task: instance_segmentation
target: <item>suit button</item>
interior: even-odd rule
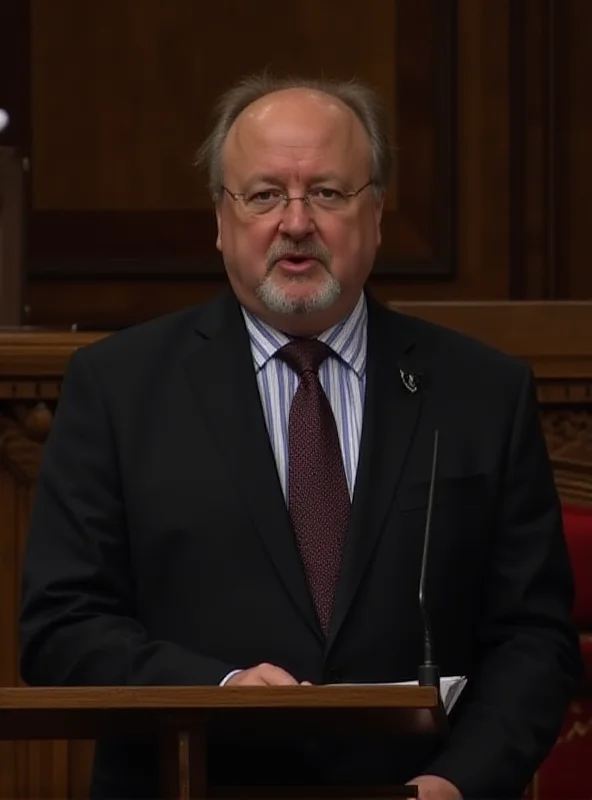
[[[342,671],[336,668],[331,668],[328,672],[328,683],[340,683],[343,679],[343,675]]]

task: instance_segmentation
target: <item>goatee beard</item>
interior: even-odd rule
[[[303,315],[326,310],[334,305],[341,295],[341,287],[338,281],[331,275],[327,273],[322,285],[315,289],[309,296],[297,298],[291,297],[288,290],[290,283],[303,283],[310,279],[304,275],[299,275],[291,277],[286,287],[279,286],[276,282],[272,273],[268,273],[256,290],[257,297],[269,311],[283,315]]]

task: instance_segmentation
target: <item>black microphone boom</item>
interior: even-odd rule
[[[421,567],[419,591],[419,605],[423,622],[423,651],[424,663],[419,667],[418,676],[418,682],[420,686],[429,686],[436,687],[440,692],[440,678],[439,669],[433,658],[433,645],[430,621],[427,609],[425,593],[426,585],[427,567],[430,539],[433,502],[436,478],[439,433],[436,428],[434,435],[432,465],[424,537],[422,563]]]

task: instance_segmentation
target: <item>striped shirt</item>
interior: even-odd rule
[[[328,398],[335,417],[349,490],[352,498],[358,461],[364,403],[367,344],[367,306],[363,293],[350,315],[336,325],[319,335],[318,339],[330,346],[336,355],[326,359],[320,366],[319,379]],[[288,423],[290,407],[300,378],[283,360],[274,357],[277,351],[291,340],[287,335],[271,327],[243,308],[266,423],[284,496],[287,497],[288,474]]]

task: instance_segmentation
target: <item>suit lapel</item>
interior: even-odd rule
[[[318,636],[322,636],[293,533],[263,413],[248,336],[238,302],[231,293],[205,308],[196,333],[196,346],[186,362],[187,373],[198,405],[225,459],[234,484],[250,512],[256,531],[263,541],[271,560],[297,607]]]
[[[424,394],[420,388],[414,392],[405,387],[399,369],[421,372],[416,365],[416,346],[405,318],[391,312],[368,297],[368,347],[366,392],[359,460],[349,528],[344,549],[341,575],[337,591],[330,634],[327,643],[329,649],[345,620],[378,541],[404,467],[420,418]]]

